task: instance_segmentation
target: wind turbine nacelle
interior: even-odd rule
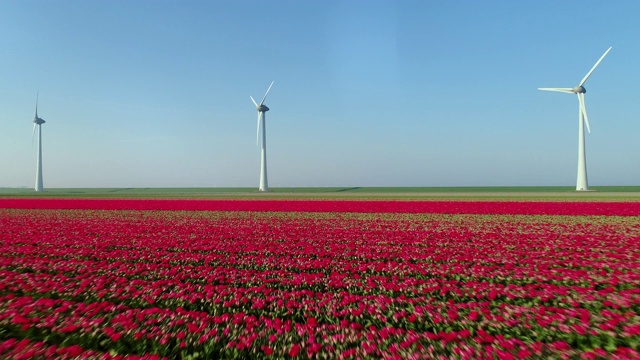
[[[257,107],[257,110],[261,112],[265,112],[270,110],[269,109],[266,105],[261,105]]]
[[[33,123],[40,125],[46,122],[45,121],[45,120],[41,118],[35,118],[33,121]]]
[[[586,93],[586,89],[583,86],[579,85],[575,87],[571,90],[576,94],[581,93]]]

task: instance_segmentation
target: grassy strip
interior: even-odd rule
[[[205,199],[230,198],[251,199],[255,198],[318,199],[346,198],[353,199],[404,199],[437,200],[448,199],[507,200],[596,200],[640,200],[640,186],[611,186],[593,187],[594,191],[584,192],[576,192],[573,187],[550,186],[546,187],[530,187],[343,187],[295,187],[271,188],[268,193],[260,193],[254,188],[50,188],[39,194],[28,188],[0,188],[0,197],[36,197],[59,198],[146,198],[151,199],[174,198],[201,198]]]

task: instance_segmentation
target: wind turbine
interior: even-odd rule
[[[579,134],[578,138],[579,142],[578,147],[578,164],[576,190],[579,191],[587,191],[588,187],[586,161],[584,125],[586,124],[587,131],[590,133],[590,128],[585,105],[584,96],[586,92],[584,85],[587,80],[599,64],[610,51],[612,47],[609,47],[585,76],[575,88],[538,88],[538,90],[549,91],[553,91],[567,93],[572,93],[577,95],[579,103]]]
[[[45,123],[45,120],[39,117],[37,109],[38,107],[38,95],[37,93],[36,107],[35,112],[35,116],[33,122],[34,124],[32,138],[33,143],[33,137],[35,134],[36,126],[38,129],[38,133],[37,156],[37,166],[36,173],[35,192],[42,192],[43,190],[42,162],[42,138],[41,125]]]
[[[258,112],[257,129],[257,146],[260,142],[260,136],[261,138],[261,160],[260,179],[259,190],[264,192],[268,191],[267,170],[266,145],[266,129],[265,114],[269,109],[264,103],[265,100],[274,82],[272,81],[264,96],[262,100],[258,105],[251,95],[250,97]]]

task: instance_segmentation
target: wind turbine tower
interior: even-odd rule
[[[588,187],[586,163],[585,141],[584,126],[586,125],[587,130],[590,134],[590,128],[586,110],[584,97],[586,92],[584,85],[587,80],[599,64],[610,51],[612,47],[609,47],[590,70],[584,77],[577,86],[570,88],[538,88],[538,90],[559,92],[576,94],[579,102],[579,113],[578,154],[578,164],[576,190],[579,191],[587,191]]]
[[[258,112],[257,129],[257,145],[261,143],[261,159],[260,178],[259,191],[268,192],[267,167],[266,140],[266,127],[265,114],[269,109],[264,103],[265,100],[274,82],[272,81],[263,98],[259,105],[250,95],[250,97]]]
[[[39,117],[37,109],[38,105],[38,97],[37,95],[35,115],[33,122],[34,123],[32,139],[35,134],[36,126],[38,130],[37,157],[36,179],[35,186],[35,192],[42,192],[43,190],[42,162],[42,138],[41,125],[45,123],[45,120]]]

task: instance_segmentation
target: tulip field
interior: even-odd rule
[[[640,202],[429,201],[323,200],[119,200],[91,199],[0,199],[0,359],[76,358],[123,359],[306,358],[319,359],[439,359],[561,359],[640,359]]]

